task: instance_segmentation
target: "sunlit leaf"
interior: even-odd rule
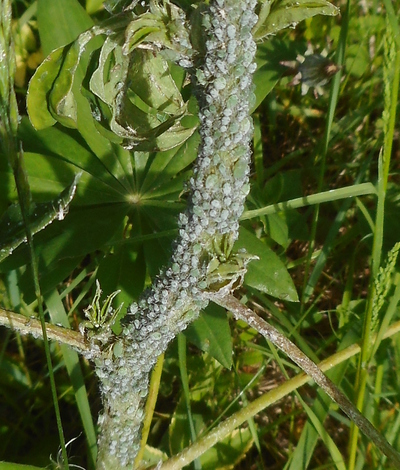
[[[184,105],[182,97],[171,75],[167,62],[163,59],[161,55],[155,55],[150,51],[144,50],[134,54],[129,73],[133,80],[130,89],[132,91],[148,105],[156,109],[160,112],[174,114],[180,111]]]
[[[339,13],[339,9],[326,0],[277,0],[271,4],[270,0],[265,0],[261,10],[262,14],[253,30],[253,35],[255,40],[261,40],[270,35],[275,34],[281,30],[290,27],[294,27],[300,22],[307,18],[309,18],[319,14],[323,15],[334,16]]]
[[[37,13],[41,43],[44,55],[46,56],[52,51],[73,41],[84,31],[93,26],[93,21],[80,4],[78,0],[38,0]]]
[[[77,43],[74,43],[70,46],[64,48],[63,55],[64,56],[59,75],[54,82],[48,97],[49,108],[52,113],[63,126],[75,128],[77,119],[77,105],[72,90],[73,83],[80,56]]]
[[[99,64],[90,81],[90,87],[93,92],[110,107],[112,116],[109,125],[111,130],[117,135],[123,138],[126,146],[143,151],[164,151],[179,145],[192,135],[197,125],[196,120],[191,127],[184,126],[180,121],[186,116],[191,116],[171,75],[167,61],[160,55],[154,56],[151,52],[144,50],[136,51],[133,55],[133,62],[128,62],[119,45],[108,39],[102,49],[99,60]],[[110,68],[108,64],[110,61],[116,64]],[[127,89],[125,83],[131,84]]]
[[[254,260],[249,263],[245,280],[245,284],[263,292],[278,298],[295,302],[298,301],[298,296],[292,280],[285,266],[276,254],[264,243],[253,234],[241,226],[239,239],[235,245],[235,249],[245,248],[249,254],[258,256],[260,260]]]
[[[33,193],[40,192],[44,189],[54,194],[58,191],[53,189],[63,182],[67,183],[74,174],[82,170],[84,172],[78,189],[77,200],[82,201],[80,195],[84,196],[85,204],[92,204],[92,203],[125,201],[130,189],[129,184],[118,180],[117,176],[122,178],[126,176],[124,169],[120,167],[119,162],[122,156],[116,155],[108,140],[104,143],[98,135],[94,136],[106,146],[104,150],[109,152],[101,159],[89,149],[86,143],[76,131],[60,128],[56,126],[39,131],[34,130],[27,119],[23,119],[19,131],[25,149],[26,164],[30,178]],[[91,180],[88,175],[94,176]],[[110,170],[106,167],[110,165]]]
[[[50,54],[40,66],[30,81],[27,96],[27,108],[29,113],[29,117],[34,127],[39,130],[51,126],[56,123],[56,120],[49,111],[47,103],[47,98],[48,92],[57,76],[60,70],[63,60],[63,48],[55,50],[51,55]]]

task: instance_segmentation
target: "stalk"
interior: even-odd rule
[[[388,18],[388,27],[386,41],[386,49],[384,69],[385,107],[383,114],[383,118],[385,125],[383,150],[378,161],[378,181],[377,188],[378,198],[372,254],[371,271],[366,311],[364,316],[362,344],[356,378],[355,389],[358,409],[362,410],[364,406],[367,383],[369,375],[369,365],[372,358],[371,354],[373,350],[372,336],[374,332],[373,319],[376,293],[375,282],[381,262],[382,252],[386,193],[389,174],[394,133],[400,80],[400,50],[399,45],[394,38],[395,34]],[[356,459],[358,435],[358,429],[352,424],[350,436],[349,451],[349,470],[354,470],[356,463]],[[386,15],[390,16],[390,10]]]
[[[249,256],[232,253],[233,242],[238,238],[239,219],[243,211],[245,199],[249,191],[250,144],[253,128],[250,112],[254,96],[252,90],[252,75],[256,68],[254,61],[256,48],[251,31],[257,20],[255,12],[256,0],[216,0],[201,13],[202,25],[206,40],[203,50],[199,51],[196,72],[191,75],[196,86],[199,108],[201,142],[193,176],[190,181],[190,194],[188,208],[179,218],[179,232],[169,266],[156,278],[151,288],[145,292],[138,303],[129,306],[121,335],[111,341],[109,335],[95,335],[91,338],[93,350],[100,349],[101,354],[93,354],[103,399],[104,410],[99,420],[101,431],[99,441],[98,468],[103,469],[132,467],[139,449],[145,401],[148,392],[149,374],[157,359],[166,349],[168,345],[199,313],[208,303],[203,290],[223,290],[229,293],[241,282]]]

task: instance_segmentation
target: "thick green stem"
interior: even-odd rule
[[[204,289],[221,288],[228,293],[242,279],[246,260],[231,253],[232,246],[238,235],[239,221],[249,189],[248,177],[250,169],[250,144],[253,128],[250,112],[254,96],[252,90],[252,75],[256,68],[254,61],[256,48],[251,31],[257,20],[255,13],[256,0],[215,0],[201,15],[205,46],[198,54],[196,74],[191,77],[196,87],[199,106],[201,144],[199,148],[193,176],[190,181],[190,197],[187,211],[179,217],[179,233],[169,267],[156,278],[151,289],[144,293],[139,303],[129,306],[121,336],[105,344],[95,334],[92,338],[93,352],[97,345],[103,354],[92,354],[96,364],[96,372],[100,380],[104,406],[104,411],[99,421],[101,429],[99,441],[98,469],[131,468],[139,449],[145,399],[148,391],[149,374],[159,355],[163,353],[169,344],[199,313],[209,302],[203,295]]]

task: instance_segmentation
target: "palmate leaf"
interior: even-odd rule
[[[182,145],[165,152],[153,153],[137,152],[131,154],[120,146],[111,143],[97,132],[90,117],[84,121],[86,143],[76,129],[62,128],[59,124],[37,132],[26,118],[22,120],[19,134],[25,149],[26,169],[35,204],[53,200],[71,181],[76,173],[82,173],[73,203],[65,220],[52,224],[35,236],[35,246],[38,252],[41,283],[44,292],[51,290],[60,282],[89,254],[100,261],[102,281],[116,285],[111,290],[122,289],[121,300],[127,305],[127,298],[136,298],[143,285],[144,272],[137,272],[137,286],[127,286],[115,272],[117,260],[123,252],[127,259],[126,272],[137,267],[139,253],[144,252],[147,256],[142,268],[153,276],[157,275],[160,269],[170,258],[172,239],[175,235],[177,215],[185,206],[179,198],[185,180],[189,179],[189,167],[196,157],[199,137],[196,133]],[[22,245],[0,264],[0,273],[25,265],[28,259],[26,246]],[[21,287],[28,302],[34,298],[29,276],[22,275]],[[6,184],[4,197],[8,202],[16,197],[12,184]],[[9,181],[10,169],[5,166],[0,171],[0,181]],[[161,232],[169,231],[167,239]]]
[[[339,9],[326,0],[278,0],[274,1],[264,0],[260,10],[259,15],[259,19],[253,30],[254,40],[259,41],[284,29],[290,27],[294,27],[300,22],[307,18],[319,15],[335,16],[339,13]]]

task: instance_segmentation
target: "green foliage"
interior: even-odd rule
[[[277,2],[272,2],[269,0],[262,0],[259,13],[259,20],[253,31],[254,39],[260,40],[270,35],[275,34],[283,29],[290,27],[295,28],[299,22],[316,15],[328,15],[333,16],[339,14],[339,9],[326,0],[315,0],[311,1],[307,0],[294,1],[290,0],[284,0]]]
[[[184,333],[189,341],[203,351],[207,353],[218,361],[223,366],[230,369],[232,365],[232,338],[228,320],[224,311],[221,307],[211,304],[203,311],[199,318],[192,323]]]
[[[37,129],[44,129],[58,121],[65,126],[80,129],[79,122],[79,99],[82,93],[89,102],[81,106],[90,107],[93,123],[99,131],[114,141],[136,150],[167,150],[182,143],[194,133],[197,123],[184,100],[172,75],[171,65],[168,60],[181,57],[188,62],[191,52],[180,9],[166,1],[164,6],[150,1],[150,10],[138,16],[132,12],[108,21],[103,27],[96,26],[83,33],[72,44],[56,49],[38,69],[30,83],[32,92],[28,92],[28,109],[31,121]],[[155,54],[161,44],[167,50],[167,54]],[[77,24],[70,34],[89,27],[82,28]],[[182,85],[182,78],[178,72],[177,78]],[[101,53],[94,54],[99,48]]]
[[[363,338],[362,326],[368,294],[374,288],[371,334],[377,331],[380,347],[368,340],[371,357],[365,379],[367,416],[398,446],[398,378],[399,340],[382,338],[385,329],[399,318],[398,266],[392,253],[391,264],[375,264],[377,277],[369,283],[372,232],[382,237],[382,258],[399,240],[399,179],[396,165],[392,165],[385,201],[379,185],[382,219],[375,214],[378,147],[396,142],[397,136],[390,133],[390,99],[394,43],[386,38],[384,14],[374,9],[350,14],[343,81],[337,83],[338,96],[332,126],[328,125],[327,97],[301,96],[299,88],[289,87],[281,61],[294,60],[307,49],[306,40],[321,50],[326,46],[326,35],[332,39],[331,52],[336,51],[345,20],[310,17],[317,14],[336,15],[337,9],[325,1],[295,2],[260,2],[261,19],[254,31],[258,39],[269,38],[258,47],[255,80],[255,163],[246,210],[262,210],[243,223],[235,247],[220,247],[214,255],[212,285],[240,272],[240,249],[259,258],[249,263],[239,296],[253,304],[260,316],[270,310],[273,322],[311,354],[322,358]],[[140,5],[109,21],[98,2],[86,1],[86,14],[79,1],[39,1],[35,22],[45,58],[30,83],[27,99],[30,122],[24,115],[18,131],[25,151],[25,169],[32,193],[31,224],[39,265],[40,281],[51,321],[61,323],[60,317],[52,317],[59,306],[64,310],[63,324],[76,328],[95,292],[94,279],[98,278],[106,295],[119,290],[114,306],[135,301],[170,258],[172,241],[177,232],[177,216],[186,206],[185,182],[189,179],[199,143],[197,105],[185,71],[173,62],[181,60],[186,68],[194,61],[189,45],[175,42],[166,23],[176,21],[181,11],[190,12],[190,2],[152,3],[153,10],[143,17]],[[200,436],[222,418],[241,409],[241,392],[245,387],[249,400],[283,380],[283,375],[273,363],[273,353],[253,331],[240,324],[232,326],[229,315],[212,305],[184,332],[189,342],[187,366],[192,414],[196,434]],[[254,436],[247,428],[231,432],[229,438],[203,454],[201,468],[248,468],[256,462],[294,469],[333,465],[336,449],[323,447],[316,431],[324,426],[345,456],[348,425],[322,393],[311,392],[307,399],[306,413],[287,396],[278,407],[272,407],[254,424],[262,454],[253,453]],[[44,467],[58,450],[42,366],[40,343],[1,332],[4,347],[1,352],[1,435],[0,459],[21,461]],[[1,245],[9,255],[0,262],[2,307],[36,316],[36,304],[11,168],[4,147],[0,159],[0,207],[2,222],[17,221],[8,232],[1,229]],[[180,389],[177,351],[174,345],[168,351],[147,452],[165,456],[182,450],[190,441],[187,410]],[[53,345],[62,414],[74,417],[65,427],[69,437],[77,436],[92,420],[84,388],[76,411],[74,390],[85,380],[95,415],[98,411],[96,383],[85,364],[77,375],[80,360],[60,354],[59,346]],[[391,468],[365,439],[355,440],[356,466],[368,469]],[[357,396],[355,360],[349,360],[330,376],[352,396]],[[73,461],[87,467],[85,440],[92,446],[89,431],[72,448]],[[321,164],[321,141],[330,128],[325,164]],[[280,29],[308,18],[303,25],[273,37]],[[310,221],[314,204],[321,204],[315,229]],[[133,2],[107,2],[116,13]],[[121,108],[120,81],[129,100],[127,108]],[[281,366],[293,374],[298,370],[282,358]],[[333,191],[345,186],[350,189],[338,199]],[[74,177],[82,173],[73,199]],[[19,468],[19,464],[0,463],[0,468]],[[158,41],[167,46],[162,53],[153,45]],[[230,266],[222,266],[232,253],[236,257]],[[2,104],[2,113],[11,115],[9,105]],[[13,68],[2,61],[0,68],[7,72]],[[26,11],[17,1],[16,15]],[[253,376],[265,366],[264,378]],[[391,47],[392,55],[384,53],[383,44]],[[167,22],[160,19],[169,7]],[[120,329],[118,317],[113,332]],[[386,86],[385,105],[381,97]]]

